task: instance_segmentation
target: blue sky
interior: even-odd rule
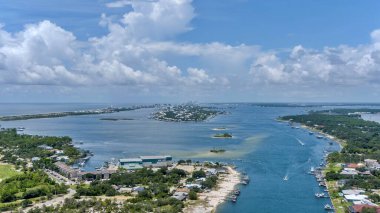
[[[232,101],[370,101],[379,100],[380,68],[380,27],[380,2],[376,0],[361,1],[349,0],[257,0],[253,1],[243,0],[125,0],[117,1],[95,0],[39,0],[29,1],[14,0],[0,2],[0,22],[3,26],[0,31],[0,102],[45,101],[52,102],[80,101],[93,102],[113,102],[123,100],[128,102],[185,101],[191,100],[227,102]]]
[[[206,42],[219,41],[235,45],[242,44],[260,45],[265,49],[288,48],[300,44],[306,47],[319,48],[326,46],[335,46],[343,44],[352,45],[357,45],[370,42],[369,33],[380,26],[380,2],[376,0],[357,1],[353,0],[337,0],[333,1],[325,0],[273,0],[269,1],[259,0],[195,0],[193,4],[197,15],[191,23],[194,29],[188,33],[178,36],[177,41]],[[11,33],[22,30],[24,25],[45,20],[50,20],[62,27],[75,33],[78,38],[83,39],[93,36],[105,35],[107,31],[99,25],[100,14],[105,13],[110,15],[121,16],[131,8],[108,8],[105,4],[111,1],[99,0],[68,0],[64,1],[54,0],[37,0],[31,1],[13,0],[0,2],[0,20]]]

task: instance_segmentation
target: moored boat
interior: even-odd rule
[[[325,197],[325,193],[315,193],[315,197],[317,198],[321,198]]]
[[[326,210],[333,210],[333,207],[331,205],[327,204],[324,206],[325,211]]]

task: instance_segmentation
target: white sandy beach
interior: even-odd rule
[[[207,193],[198,193],[198,199],[197,203],[191,204],[184,209],[184,213],[206,213],[215,212],[218,205],[226,201],[226,197],[235,189],[236,185],[240,183],[240,173],[230,167],[228,167],[229,174],[219,176],[219,182],[217,188]]]

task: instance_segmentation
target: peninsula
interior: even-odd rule
[[[140,106],[124,107],[111,107],[99,109],[87,110],[72,111],[62,112],[42,113],[38,114],[13,115],[5,116],[0,116],[0,121],[6,121],[25,120],[33,119],[52,118],[60,117],[73,116],[87,115],[102,114],[106,114],[119,112],[126,111],[130,111],[145,108],[153,108],[159,106],[157,105],[138,105]]]

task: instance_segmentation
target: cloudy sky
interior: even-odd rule
[[[0,2],[0,102],[181,102],[190,100],[204,102],[345,102],[380,102],[380,0],[359,1],[355,0],[163,0],[122,0],[118,1],[104,0],[9,0]]]

